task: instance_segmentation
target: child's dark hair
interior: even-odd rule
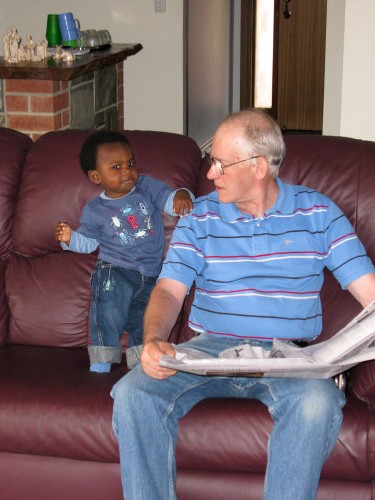
[[[115,143],[119,143],[130,148],[129,142],[125,136],[119,132],[112,130],[102,130],[89,136],[82,146],[79,156],[80,165],[86,176],[90,170],[96,170],[96,165],[97,151],[98,147],[104,144]]]

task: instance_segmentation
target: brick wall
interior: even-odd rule
[[[69,81],[6,79],[0,80],[0,126],[4,126],[24,132],[34,140],[48,131],[72,128],[95,128],[122,129],[124,121],[123,63],[119,63],[86,74]]]

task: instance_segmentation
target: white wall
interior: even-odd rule
[[[141,52],[125,61],[125,128],[154,129],[184,133],[184,49],[183,44],[184,22],[184,0],[166,0],[167,13],[154,13],[154,0],[108,0],[101,2],[94,0],[53,0],[34,0],[29,2],[25,0],[0,0],[0,35],[5,34],[7,28],[16,26],[23,38],[29,32],[37,41],[45,31],[47,14],[71,11],[80,19],[82,28],[109,29],[115,42],[143,43],[144,48]],[[327,25],[327,46],[323,134],[347,136],[371,140],[375,140],[375,128],[373,121],[375,106],[375,0],[328,0]]]
[[[124,70],[125,95],[124,99],[125,127],[129,129],[152,129],[183,133],[184,129],[183,15],[183,0],[166,0],[166,13],[154,13],[154,0],[107,0],[100,2],[96,0],[82,0],[78,1],[68,0],[0,0],[0,30],[1,40],[7,28],[15,26],[23,40],[29,32],[37,42],[45,32],[47,14],[54,13],[72,12],[80,20],[82,29],[109,29],[114,43],[142,43],[143,50],[125,61]]]
[[[190,0],[188,4],[187,43],[187,133],[200,144],[207,143],[212,137],[219,122],[231,112],[231,73],[232,69],[231,46],[231,0]]]
[[[340,136],[341,116],[342,86],[343,66],[344,35],[345,21],[345,1],[341,0],[328,0],[327,5],[327,21],[326,44],[325,73],[324,99],[323,120],[323,134]]]
[[[328,0],[327,9],[327,39],[323,130],[324,135],[338,135],[375,141],[374,115],[375,109],[375,0]]]

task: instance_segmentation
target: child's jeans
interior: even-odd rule
[[[156,277],[149,277],[141,275],[138,271],[124,268],[99,260],[91,277],[92,298],[90,310],[90,334],[92,342],[88,349],[91,364],[96,363],[121,363],[122,351],[120,341],[124,331],[129,332],[128,347],[142,344],[143,338],[143,316],[150,294],[156,283]]]

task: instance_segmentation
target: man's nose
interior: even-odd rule
[[[217,178],[221,176],[221,175],[215,167],[215,166],[216,165],[212,164],[209,169],[207,173],[207,178],[210,180],[216,179]]]

